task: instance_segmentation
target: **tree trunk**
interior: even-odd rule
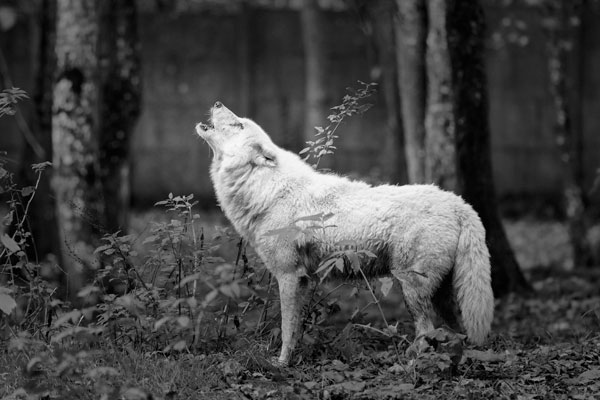
[[[404,142],[400,94],[398,90],[398,71],[396,54],[395,19],[397,12],[395,3],[384,0],[368,0],[360,3],[357,7],[365,25],[365,30],[373,40],[373,46],[376,50],[373,64],[379,67],[380,72],[381,90],[384,96],[386,111],[385,145],[380,164],[385,180],[399,184],[407,183],[406,155]]]
[[[426,102],[426,88],[425,61],[427,22],[424,0],[396,0],[398,11],[398,20],[395,31],[397,64],[398,68],[398,86],[400,94],[404,140],[404,146],[408,179],[409,183],[425,183],[425,130],[424,126]]]
[[[425,151],[426,155],[425,170],[425,182],[434,183],[447,190],[458,192],[457,179],[457,170],[455,148],[455,139],[456,131],[453,104],[454,95],[452,85],[453,66],[450,60],[448,45],[448,24],[453,22],[447,19],[447,0],[429,0],[427,4],[429,27],[427,37],[426,66],[428,91],[427,92],[427,104],[425,120]]]
[[[25,142],[19,174],[22,186],[34,186],[38,175],[32,169],[30,165],[52,160],[51,132],[52,128],[52,90],[54,82],[56,62],[55,58],[56,0],[42,0],[39,18],[36,22],[35,34],[39,39],[36,52],[38,61],[35,73],[36,84],[34,97],[35,111],[35,119],[32,132],[36,141],[42,148],[44,154],[38,154],[29,142]],[[27,249],[29,259],[39,261],[51,253],[60,257],[60,245],[56,220],[54,196],[51,195],[50,181],[49,177],[50,171],[46,170],[30,207],[28,222],[34,244]]]
[[[454,119],[456,123],[456,147],[460,185],[463,197],[479,214],[486,229],[486,238],[491,255],[492,273],[492,284],[496,297],[510,292],[519,292],[531,289],[522,273],[511,249],[499,217],[492,175],[488,105],[484,57],[484,30],[485,21],[482,8],[478,1],[448,0],[448,12],[446,17],[448,33],[448,46],[452,68],[452,83]]]
[[[93,0],[57,0],[56,54],[58,78],[53,93],[52,126],[53,159],[54,171],[52,184],[56,199],[59,236],[62,246],[63,266],[67,275],[68,296],[75,300],[78,289],[82,286],[88,268],[96,262],[93,253],[94,248],[99,242],[99,227],[103,226],[103,206],[99,181],[97,158],[98,151],[97,132],[98,94],[98,64],[97,53],[98,27],[97,2]]]
[[[105,228],[110,232],[127,230],[130,200],[130,166],[129,161],[131,136],[140,113],[141,103],[140,46],[137,25],[137,9],[135,0],[109,0],[101,3],[105,7],[101,34],[103,59],[102,94],[100,128],[100,150],[99,154],[100,172],[105,213]]]
[[[326,88],[327,86],[327,61],[325,49],[325,36],[322,29],[324,25],[322,11],[319,9],[318,0],[306,0],[301,10],[301,21],[304,47],[305,71],[305,116],[304,141],[314,140],[315,131],[315,127],[327,124],[326,113],[328,109]],[[320,167],[331,168],[333,161],[331,157],[324,156],[320,163]]]
[[[576,14],[577,5],[573,3],[565,3],[561,1],[554,1],[550,10],[550,17],[555,23],[549,25],[547,31],[548,66],[550,81],[550,91],[555,109],[554,133],[556,142],[560,152],[563,165],[563,197],[573,255],[573,260],[576,267],[592,265],[592,250],[586,238],[587,227],[585,194],[584,196],[582,129],[581,123],[575,125],[573,116],[575,107],[570,107],[569,95],[570,89],[567,83],[568,65],[571,48],[580,37],[575,37],[570,26],[572,18],[577,18],[583,16]],[[579,35],[583,36],[583,25],[581,19],[577,28]],[[582,77],[581,71],[576,67],[574,72]],[[582,88],[580,84],[579,90],[576,96],[581,96]],[[579,6],[584,10],[585,0]],[[584,64],[580,58],[576,62]]]

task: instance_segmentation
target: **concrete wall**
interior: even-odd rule
[[[304,75],[303,50],[298,14],[294,11],[252,11],[247,16],[204,13],[167,18],[157,15],[145,15],[142,27],[144,71],[144,111],[134,138],[133,171],[133,194],[141,201],[174,192],[213,196],[207,170],[211,156],[207,146],[194,136],[194,123],[206,120],[208,109],[216,100],[220,100],[239,115],[250,117],[263,126],[280,145],[294,151],[302,149]],[[340,103],[347,86],[357,86],[357,80],[370,81],[367,41],[350,15],[342,13],[328,13],[327,35],[330,105]],[[383,143],[382,132],[385,109],[381,99],[379,95],[372,100],[380,105],[361,117],[357,117],[345,124],[340,133],[344,138],[335,161],[335,169],[345,172],[358,171],[363,174],[378,166],[376,156]]]
[[[144,109],[133,139],[133,195],[137,203],[149,203],[163,198],[170,192],[181,194],[194,193],[209,207],[214,202],[208,174],[210,155],[208,147],[194,135],[194,123],[206,120],[208,108],[218,99],[239,114],[253,118],[265,128],[281,146],[297,151],[302,147],[304,74],[301,29],[297,11],[257,9],[245,14],[206,11],[176,14],[142,13],[140,26],[143,48]],[[499,195],[546,195],[559,193],[562,167],[552,134],[553,108],[549,97],[546,61],[541,33],[536,27],[535,14],[523,12],[521,16],[528,22],[530,42],[527,47],[507,46],[488,48],[488,69],[494,172]],[[327,12],[328,81],[329,105],[339,104],[347,86],[356,86],[356,80],[370,81],[374,65],[372,46],[352,14]],[[364,115],[353,118],[342,126],[334,169],[344,173],[372,174],[379,170],[384,140],[385,106],[380,92],[372,101],[376,105]],[[600,161],[600,74],[600,13],[589,13],[587,22],[584,104],[583,105],[587,179],[591,182]],[[9,58],[15,86],[32,90],[31,42],[26,26],[21,25],[0,38],[0,45]],[[20,138],[11,119],[3,118],[0,122],[0,149],[6,149],[18,160]],[[490,31],[499,30],[504,9],[489,9]]]

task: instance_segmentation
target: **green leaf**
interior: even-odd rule
[[[199,280],[201,275],[200,273],[194,273],[194,274],[187,276],[180,281],[179,286],[179,287],[183,287],[184,286],[188,283]]]
[[[353,271],[357,273],[360,271],[360,267],[361,265],[360,260],[357,253],[354,251],[348,251],[344,253],[350,263],[350,265]]]
[[[236,298],[240,297],[241,291],[239,286],[237,282],[233,282],[230,284],[221,286],[219,289],[221,293],[230,298]]]
[[[335,262],[335,266],[339,271],[343,273],[344,271],[344,261],[343,257],[338,257]]]
[[[181,351],[185,349],[186,348],[186,344],[185,340],[181,340],[177,342],[172,346],[173,351],[174,350],[177,351]]]
[[[373,253],[370,251],[365,249],[365,250],[358,251],[362,254],[365,254],[367,257],[372,258],[377,258],[377,256]]]
[[[191,321],[189,317],[185,316],[181,316],[176,318],[176,322],[183,328],[187,328],[190,324]]]
[[[21,249],[19,245],[10,237],[6,234],[4,234],[0,237],[0,241],[9,252],[10,253],[16,253],[20,251]]]
[[[0,310],[6,314],[7,315],[8,315],[15,309],[17,305],[16,302],[13,297],[6,293],[0,293]]]
[[[151,243],[155,241],[159,238],[157,235],[151,235],[149,236],[143,240],[142,244],[146,244]]]
[[[103,252],[111,248],[111,245],[109,244],[107,245],[103,245],[98,247],[94,250],[94,254],[96,254],[100,252]]]
[[[206,305],[210,304],[218,295],[219,291],[215,289],[213,290],[211,290],[205,297],[203,301]]]
[[[74,324],[80,318],[82,314],[80,310],[74,310],[69,312],[68,312],[59,317],[56,321],[55,319],[53,326],[58,327],[64,324],[69,321]]]
[[[368,104],[364,104],[358,107],[357,111],[360,115],[361,114],[369,110],[373,105],[374,104],[366,103]]]
[[[320,267],[317,269],[315,273],[318,274],[319,274],[328,268],[332,268],[334,263],[336,262],[337,258],[329,258],[321,263]]]
[[[158,330],[159,328],[167,322],[171,320],[173,318],[170,316],[165,316],[163,317],[154,323],[154,331]]]
[[[83,298],[87,297],[93,294],[94,293],[99,293],[101,290],[97,287],[92,285],[88,285],[82,289],[77,293],[77,296]]]
[[[389,277],[382,277],[378,279],[381,283],[381,286],[380,290],[384,297],[387,297],[389,293],[392,288],[394,283],[393,278]]]
[[[295,225],[291,225],[280,229],[271,230],[265,233],[264,236],[278,236],[278,238],[288,241],[295,239],[302,230]]]
[[[300,217],[295,220],[295,222],[306,221],[320,221],[323,215],[323,213],[319,213],[317,214]]]

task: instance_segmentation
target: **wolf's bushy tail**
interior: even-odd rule
[[[469,340],[475,344],[483,344],[490,330],[494,311],[494,299],[491,284],[490,257],[485,240],[485,231],[482,223],[477,214],[474,210],[470,209],[463,216],[456,254],[453,280],[457,301],[461,312],[463,325]]]

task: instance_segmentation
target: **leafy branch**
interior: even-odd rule
[[[16,107],[17,102],[28,98],[27,93],[23,90],[15,87],[9,89],[5,89],[0,92],[0,117],[7,115],[14,115],[16,112]]]
[[[359,115],[365,112],[373,106],[373,104],[367,103],[361,103],[364,99],[374,94],[376,90],[377,83],[368,83],[357,81],[362,85],[359,89],[347,88],[349,93],[343,97],[342,104],[332,107],[333,113],[327,117],[329,123],[326,127],[316,126],[315,140],[306,142],[308,146],[301,150],[299,154],[304,156],[304,160],[308,162],[312,159],[312,166],[317,169],[323,156],[329,154],[333,154],[336,149],[334,142],[338,137],[335,133],[338,128],[345,118],[355,115]]]

